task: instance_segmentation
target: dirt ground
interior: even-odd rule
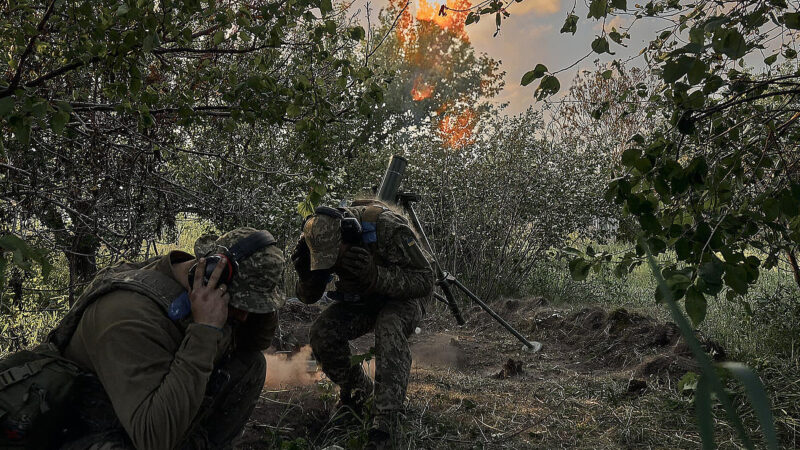
[[[503,300],[492,307],[529,339],[543,342],[542,352],[532,353],[477,306],[466,313],[467,325],[460,327],[442,311],[433,311],[410,340],[414,359],[402,436],[403,448],[698,448],[701,444],[693,422],[690,398],[678,392],[677,381],[695,367],[675,325],[622,309],[608,311],[595,307],[555,308],[538,298]],[[307,330],[322,307],[291,303],[282,310],[281,325],[282,341],[268,358],[268,382],[239,446],[245,449],[272,448],[361,448],[368,424],[350,416],[342,417],[333,411],[338,391],[309,361]],[[718,427],[717,440],[721,448],[734,448],[733,432],[722,424]],[[366,353],[374,337],[367,335],[354,342],[354,353]],[[707,341],[705,349],[717,359],[725,358],[723,349]]]

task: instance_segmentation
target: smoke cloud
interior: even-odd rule
[[[264,354],[267,364],[265,387],[275,389],[308,385],[321,381],[325,376],[320,367],[313,357],[310,345],[305,345],[297,353],[284,353]],[[367,375],[374,379],[375,368],[374,359],[361,363]]]
[[[418,367],[460,368],[464,362],[464,354],[456,338],[443,334],[438,334],[431,337],[431,339],[419,343],[413,346],[412,350],[413,360],[413,366]]]
[[[300,386],[311,384],[320,380],[323,375],[317,366],[311,355],[312,349],[307,345],[301,348],[299,352],[292,354],[283,353],[269,354],[264,355],[267,362],[266,378],[265,387],[278,388]]]

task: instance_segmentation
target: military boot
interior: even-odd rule
[[[349,390],[342,389],[340,392],[340,397],[335,407],[334,412],[334,416],[354,416],[359,419],[363,419],[365,414],[367,411],[367,404],[371,397],[372,393],[360,388]]]

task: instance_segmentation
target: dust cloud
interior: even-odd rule
[[[264,354],[267,362],[267,366],[265,387],[278,388],[300,386],[311,384],[320,380],[323,376],[311,354],[311,346],[307,345],[294,354],[284,353]]]
[[[315,383],[324,379],[325,375],[313,357],[310,345],[305,345],[297,353],[264,353],[267,365],[265,388],[281,388],[302,386]],[[363,368],[368,376],[374,379],[375,373],[374,358],[361,363]]]
[[[462,366],[464,362],[464,354],[457,339],[451,336],[443,334],[436,334],[426,341],[415,344],[412,348],[413,367],[446,367],[457,368]]]

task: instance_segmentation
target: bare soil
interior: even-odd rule
[[[401,439],[403,448],[699,448],[700,442],[693,420],[690,399],[677,391],[677,381],[695,366],[676,326],[623,308],[609,311],[596,307],[558,308],[548,306],[541,298],[503,300],[492,307],[529,339],[543,342],[543,351],[533,354],[478,307],[466,312],[468,323],[460,328],[443,311],[433,311],[421,326],[421,332],[410,337],[414,362],[408,392],[408,404]],[[240,448],[323,448],[335,445],[345,448],[361,448],[369,421],[333,411],[338,398],[337,387],[320,375],[319,381],[299,386],[267,386],[240,443]],[[308,343],[308,328],[322,307],[290,303],[282,310],[280,351],[298,350]],[[722,448],[734,448],[733,432],[723,424],[718,429],[717,441]],[[366,335],[353,343],[354,353],[365,353],[372,346],[373,335]],[[701,337],[709,353],[719,360],[725,357],[720,346]]]

